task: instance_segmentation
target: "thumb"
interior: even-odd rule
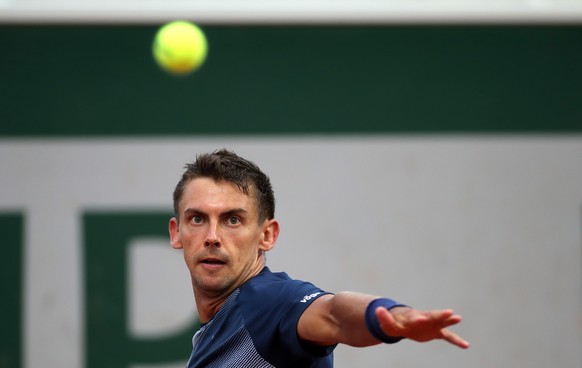
[[[398,332],[397,323],[395,319],[388,309],[382,307],[378,307],[375,311],[376,316],[381,328],[387,335],[394,336],[399,336]]]

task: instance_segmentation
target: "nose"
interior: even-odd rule
[[[205,240],[205,247],[211,247],[209,246],[220,247],[221,244],[220,239],[218,235],[218,227],[216,223],[210,223],[208,229]]]

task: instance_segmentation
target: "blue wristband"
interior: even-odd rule
[[[387,298],[378,298],[369,303],[366,310],[365,315],[365,319],[366,325],[370,333],[377,339],[385,343],[395,343],[403,339],[402,337],[395,337],[387,335],[384,333],[376,316],[375,310],[379,307],[383,307],[389,310],[395,307],[406,307],[406,306],[395,301]]]

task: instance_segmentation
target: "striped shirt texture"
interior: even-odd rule
[[[234,291],[212,319],[201,327],[192,340],[193,349],[187,368],[284,368],[288,367],[299,368],[305,367],[320,368],[333,367],[333,351],[335,346],[324,347],[312,345],[300,340],[297,333],[297,324],[302,314],[314,300],[328,293],[307,282],[291,279],[285,272],[273,273],[266,266],[261,272]]]

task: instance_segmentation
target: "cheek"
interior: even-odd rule
[[[183,232],[180,238],[184,254],[187,261],[192,258],[194,254],[204,247],[204,240],[199,233],[193,232]]]
[[[184,242],[189,243],[195,243],[200,242],[200,238],[204,237],[204,232],[203,228],[199,227],[196,227],[184,226],[181,231],[181,238]]]
[[[245,257],[252,257],[252,258],[256,257],[256,256],[260,249],[260,243],[261,239],[259,238],[261,237],[254,233],[250,236],[245,239],[247,246],[239,251],[244,254]]]

